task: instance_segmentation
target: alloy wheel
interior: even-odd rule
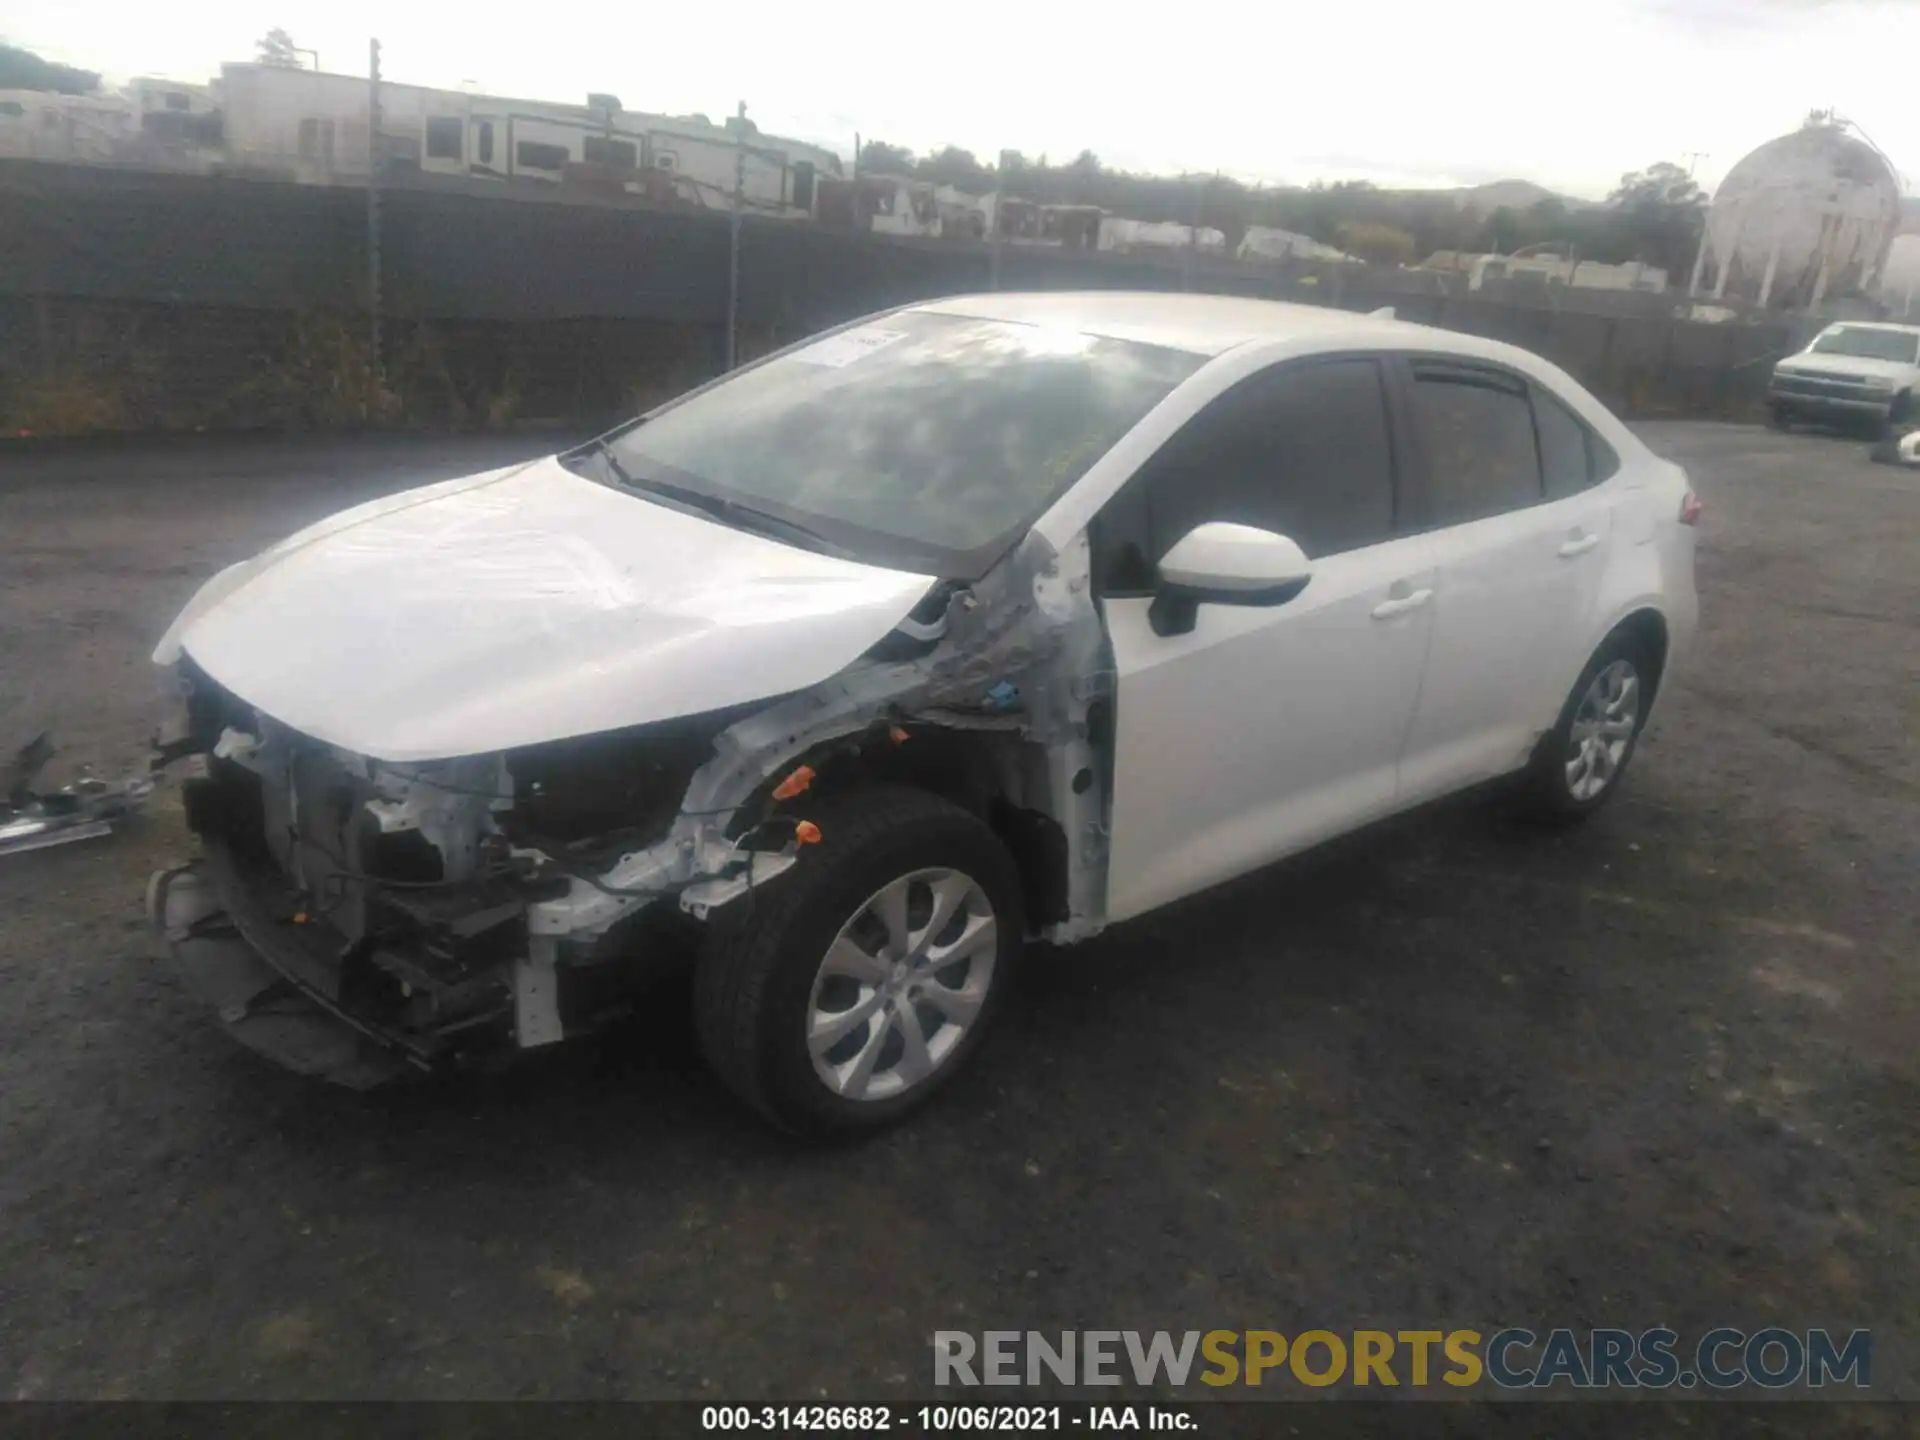
[[[968,874],[949,868],[929,868],[902,875],[871,895],[842,927],[823,958],[813,984],[807,1011],[807,1045],[816,1075],[835,1094],[854,1102],[897,1098],[923,1084],[949,1060],[980,1013],[991,984],[999,944],[998,919],[984,888]]]
[[[1564,771],[1568,791],[1576,801],[1587,802],[1602,794],[1618,774],[1637,728],[1640,711],[1640,681],[1635,667],[1627,659],[1616,659],[1597,672],[1583,695],[1571,725]]]

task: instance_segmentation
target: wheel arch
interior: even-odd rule
[[[727,1088],[783,1129],[814,1138],[871,1131],[905,1117],[954,1076],[965,1060],[958,1047],[973,1048],[1007,993],[1005,967],[1016,966],[1023,947],[1018,876],[1011,857],[979,820],[960,806],[916,786],[856,784],[844,790],[815,785],[793,798],[795,813],[817,818],[819,851],[775,882],[746,910],[727,909],[703,934],[694,973],[694,1021],[702,1052]],[[931,867],[953,867],[990,900],[997,926],[986,934],[993,979],[974,992],[977,1004],[945,1060],[922,1052],[922,1066],[906,1088],[883,1094],[843,1095],[821,1071],[821,1056],[810,1043],[823,960],[877,895]],[[898,952],[874,974],[874,948],[859,943],[870,968],[853,971],[875,986],[858,1016],[870,1069],[885,1056],[867,1019],[881,1014],[881,1035],[895,1027],[894,1010],[918,1009],[913,981],[927,981],[933,971],[907,975],[909,955]],[[880,1014],[881,986],[904,998]]]
[[[1045,748],[1014,732],[919,722],[910,719],[827,742],[804,754],[767,781],[739,814],[757,818],[770,812],[772,788],[803,765],[815,771],[807,790],[824,794],[887,785],[917,789],[945,799],[981,819],[1007,849],[1020,876],[1028,929],[1035,932],[1068,918],[1069,855],[1066,832],[1046,807]]]
[[[1627,637],[1644,647],[1652,666],[1652,672],[1648,679],[1649,707],[1657,700],[1666,669],[1670,646],[1670,632],[1666,616],[1653,605],[1641,605],[1621,617],[1609,628],[1592,653],[1619,637]]]
[[[1642,642],[1652,654],[1655,666],[1654,689],[1667,671],[1674,638],[1672,617],[1668,614],[1661,593],[1649,587],[1655,576],[1638,574],[1632,587],[1622,587],[1626,597],[1602,611],[1604,617],[1590,628],[1585,646],[1571,659],[1561,692],[1563,697],[1595,654],[1609,642],[1624,634]]]
[[[1521,777],[1519,791],[1523,812],[1548,823],[1570,822],[1591,813],[1614,792],[1619,769],[1627,763],[1651,716],[1665,670],[1670,641],[1667,616],[1653,604],[1639,604],[1618,615],[1581,656],[1579,674],[1569,688],[1556,721],[1537,737]],[[1589,749],[1591,732],[1574,751],[1570,735],[1585,703],[1607,667],[1602,661],[1619,661],[1617,646],[1632,647],[1637,664],[1644,660],[1645,705],[1639,708],[1638,723],[1628,729],[1621,752],[1611,755],[1598,789],[1585,792],[1573,789],[1575,764],[1586,761],[1581,780],[1591,777],[1596,760]]]

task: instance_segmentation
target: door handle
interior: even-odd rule
[[[1560,558],[1573,558],[1585,553],[1598,545],[1602,537],[1596,532],[1566,541],[1559,548],[1557,552]]]
[[[1372,609],[1371,614],[1374,619],[1389,619],[1422,607],[1430,601],[1434,593],[1431,588],[1421,588],[1402,597],[1386,600]]]

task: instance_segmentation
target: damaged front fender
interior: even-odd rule
[[[601,934],[636,909],[670,894],[700,916],[746,892],[743,853],[736,836],[742,811],[772,779],[816,751],[889,722],[919,722],[947,729],[1010,732],[1038,749],[1045,773],[1033,806],[1055,821],[1067,838],[1067,916],[1048,937],[1067,940],[1097,932],[1104,920],[1108,756],[1100,752],[1090,713],[1111,694],[1112,669],[1103,627],[1092,601],[1087,542],[1080,536],[1059,553],[1036,532],[975,586],[953,589],[939,624],[915,621],[915,640],[937,635],[925,653],[912,661],[860,661],[828,680],[734,723],[714,738],[713,757],[694,774],[671,830],[661,841],[626,855],[594,881],[576,877],[566,895],[531,906],[529,934],[543,940]],[[537,944],[530,965],[544,963]]]

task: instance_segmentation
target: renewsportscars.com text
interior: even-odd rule
[[[1477,1330],[1230,1331],[938,1331],[933,1335],[934,1379],[937,1386],[1105,1385],[1246,1386],[1293,1384],[1316,1388],[1347,1382],[1356,1387],[1548,1389],[1690,1389],[1871,1387],[1871,1332],[1854,1329],[1841,1338],[1826,1330],[1714,1328],[1687,1344],[1675,1330],[1656,1327],[1637,1331],[1623,1329]]]

